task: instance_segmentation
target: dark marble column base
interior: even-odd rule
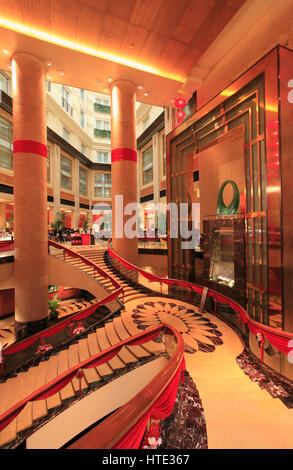
[[[15,341],[20,341],[38,332],[43,330],[49,326],[49,317],[47,317],[37,321],[27,322],[21,322],[15,321],[14,333]]]

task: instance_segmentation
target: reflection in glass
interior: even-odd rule
[[[221,229],[216,229],[212,235],[211,246],[210,278],[213,281],[233,287],[235,283],[234,264],[234,234],[232,229],[224,228],[219,228]]]

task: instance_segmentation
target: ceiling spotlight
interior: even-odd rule
[[[9,53],[7,49],[4,49],[3,52],[4,54],[8,55]]]
[[[131,43],[130,48],[134,49],[133,48],[135,47],[134,43]]]
[[[138,85],[138,89],[141,90],[144,88],[142,85]]]
[[[107,87],[106,89],[105,87],[104,92],[106,92],[106,93],[110,91]]]
[[[60,71],[58,72],[60,76],[64,76],[64,71]]]
[[[112,78],[111,78],[109,78],[107,79],[110,84],[113,80]]]
[[[47,66],[51,66],[52,64],[53,63],[49,60],[46,60],[45,63]]]
[[[150,93],[146,92],[145,91],[144,96],[148,96],[149,94]]]

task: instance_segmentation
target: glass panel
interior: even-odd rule
[[[235,283],[234,264],[234,230],[227,228],[221,228],[215,230],[211,235],[211,249],[210,272],[210,279],[220,284],[224,284],[230,287],[233,287]]]
[[[260,208],[259,203],[259,190],[260,192],[258,177],[258,151],[257,153],[258,146],[259,145],[256,144],[252,145],[252,161],[253,189],[253,208],[254,212],[259,212]]]
[[[71,160],[65,157],[66,156],[61,156],[61,187],[65,189],[71,189]]]
[[[151,145],[149,148],[142,153],[142,167],[143,175],[143,185],[147,184],[153,181],[153,150]]]
[[[79,184],[80,194],[85,195],[87,194],[87,172],[84,168],[80,167],[79,176],[80,177]]]

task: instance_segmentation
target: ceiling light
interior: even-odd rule
[[[64,71],[60,71],[58,72],[60,76],[64,76]]]
[[[110,84],[113,80],[112,78],[111,78],[109,78],[107,79]]]
[[[4,54],[8,55],[9,54],[8,50],[4,49],[3,52]]]
[[[51,66],[52,64],[53,63],[49,60],[46,60],[45,63],[47,66]]]
[[[106,89],[105,87],[104,92],[106,92],[106,93],[110,91],[107,87]]]
[[[159,76],[184,83],[184,77],[172,74],[140,62],[137,62],[130,58],[126,58],[101,50],[89,47],[84,44],[80,44],[50,33],[26,26],[20,23],[14,22],[0,16],[0,26],[19,33],[44,41],[76,51],[123,65]]]
[[[149,94],[150,93],[146,92],[145,91],[144,96],[148,96]]]
[[[142,85],[138,85],[138,89],[141,90],[144,88]]]

